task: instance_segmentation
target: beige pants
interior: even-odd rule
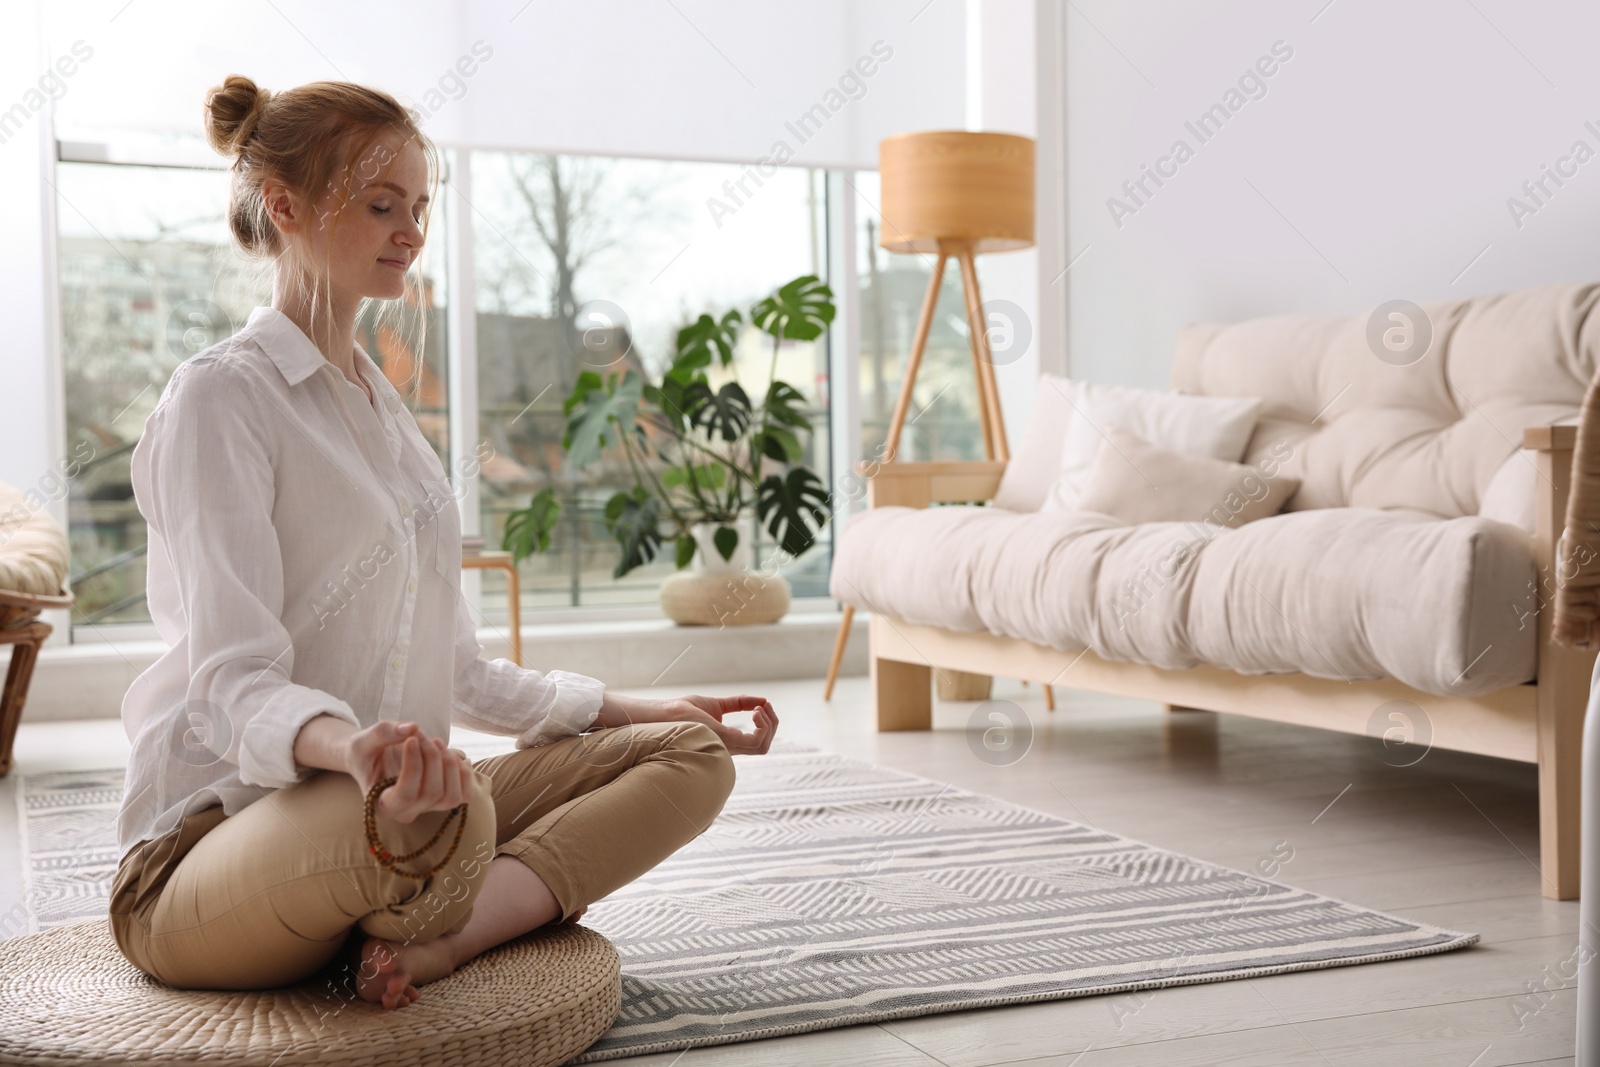
[[[465,927],[492,858],[511,855],[531,868],[549,885],[565,918],[639,877],[703,832],[720,812],[736,778],[732,757],[717,734],[703,723],[668,722],[609,728],[477,761],[465,828],[451,863],[425,880],[406,878],[382,868],[370,854],[363,824],[363,797],[354,778],[341,772],[318,771],[292,786],[275,790],[228,818],[218,805],[191,815],[162,837],[136,845],[122,860],[112,890],[110,921],[121,952],[141,971],[173,986],[198,989],[261,989],[303,981],[334,961],[355,930],[397,941],[427,941]],[[409,825],[379,818],[380,840],[395,855],[416,850],[430,838],[449,813],[441,811],[420,816]],[[432,866],[449,846],[457,819],[427,854],[400,866],[417,871]]]

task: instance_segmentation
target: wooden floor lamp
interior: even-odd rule
[[[1034,246],[1035,142],[1028,137],[994,132],[934,131],[895,135],[880,141],[881,224],[879,246],[894,253],[937,254],[917,326],[905,373],[887,433],[883,462],[894,461],[942,285],[947,259],[956,258],[960,267],[986,459],[1008,461],[1009,453],[975,263],[977,253],[1022,250]],[[830,700],[853,620],[854,606],[846,603],[829,667],[823,700]],[[1046,698],[1053,707],[1053,694],[1046,686]]]

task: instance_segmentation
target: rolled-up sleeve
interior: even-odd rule
[[[130,462],[135,498],[151,530],[151,552],[163,551],[172,576],[171,589],[186,622],[182,644],[189,675],[184,711],[191,720],[208,718],[205,743],[218,757],[237,764],[243,783],[278,789],[301,780],[311,769],[297,766],[293,750],[298,731],[309,720],[324,712],[360,727],[354,708],[338,696],[291,681],[296,650],[281,619],[284,595],[283,562],[274,517],[273,450],[261,406],[248,380],[220,363],[180,365],[166,394],[150,416]]]
[[[579,734],[593,724],[604,700],[605,684],[591,677],[562,670],[546,672],[523,668],[503,657],[485,661],[470,610],[464,598],[458,596],[454,683],[452,693],[452,721],[466,728],[493,734],[517,736],[517,749],[540,746],[563,737]]]

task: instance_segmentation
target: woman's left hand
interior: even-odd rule
[[[674,699],[632,697],[607,692],[596,725],[616,726],[628,723],[686,721],[703,723],[711,727],[722,739],[731,754],[765,754],[769,749],[778,725],[778,718],[767,698],[747,695],[724,697],[690,695]],[[747,732],[721,721],[724,715],[754,710],[754,732]]]

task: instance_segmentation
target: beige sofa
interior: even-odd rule
[[[1357,733],[1370,733],[1388,701],[1409,701],[1422,711],[1413,727],[1430,745],[1538,763],[1543,892],[1556,900],[1577,897],[1580,739],[1594,655],[1559,647],[1549,637],[1556,541],[1563,524],[1577,416],[1600,357],[1599,285],[1565,285],[1424,305],[1434,336],[1425,356],[1404,366],[1377,358],[1367,339],[1367,316],[1289,315],[1225,325],[1190,325],[1179,336],[1171,382],[1178,393],[1261,397],[1264,403],[1243,462],[1276,455],[1301,486],[1279,515],[1197,537],[1197,523],[1124,524],[1103,514],[1038,510],[1058,467],[1063,423],[1059,383],[1044,376],[1024,438],[1010,462],[887,463],[872,473],[868,511],[850,518],[837,546],[829,589],[834,598],[870,613],[871,674],[879,730],[930,728],[934,669],[1003,676]]]

